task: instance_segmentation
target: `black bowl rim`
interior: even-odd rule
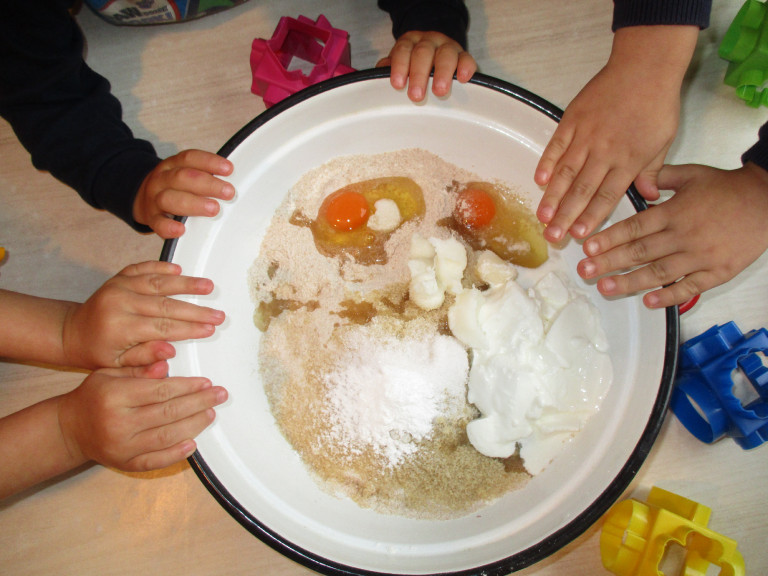
[[[595,524],[621,496],[631,483],[647,457],[661,429],[668,408],[676,370],[679,341],[679,309],[675,306],[666,309],[666,334],[665,357],[659,391],[646,427],[626,463],[602,494],[586,509],[567,524],[537,544],[503,559],[484,565],[457,571],[413,575],[372,571],[337,563],[296,545],[269,528],[246,510],[223,485],[212,471],[199,450],[187,459],[199,479],[221,506],[248,531],[276,551],[307,568],[328,576],[502,576],[523,569],[548,557],[577,538]],[[231,137],[219,151],[220,155],[227,157],[254,131],[284,111],[322,93],[350,84],[390,77],[390,69],[385,67],[358,71],[332,78],[306,88],[277,103],[260,114]],[[557,122],[562,118],[563,111],[544,99],[518,86],[500,79],[477,72],[469,83],[500,92],[533,108]],[[647,209],[647,204],[632,184],[625,194],[638,212]],[[165,240],[160,260],[172,261],[178,239]]]

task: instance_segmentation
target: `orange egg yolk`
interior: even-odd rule
[[[474,188],[466,188],[459,193],[456,200],[454,214],[459,223],[468,228],[475,229],[484,227],[489,225],[496,214],[496,207],[494,201],[488,193],[480,189]]]
[[[351,231],[360,227],[366,223],[370,212],[367,201],[363,195],[357,192],[343,190],[338,193],[332,194],[326,198],[320,211],[332,228],[338,231]]]

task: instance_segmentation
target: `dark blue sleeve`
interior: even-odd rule
[[[395,40],[408,31],[436,31],[444,34],[456,41],[465,49],[467,48],[467,32],[469,25],[469,14],[463,0],[378,0],[378,6],[389,13],[392,21],[392,32]]]
[[[712,0],[614,0],[613,22],[612,27],[614,31],[623,27],[643,25],[695,25],[702,29],[708,27],[711,11]]]
[[[132,217],[133,200],[143,179],[160,161],[151,143],[135,138],[122,119],[121,104],[111,93],[108,81],[87,66],[83,57],[84,38],[68,8],[73,2],[64,0],[4,0],[0,22],[0,115],[8,121],[22,145],[30,152],[33,166],[46,171],[77,191],[86,202],[95,207],[111,212],[139,231],[149,231],[148,227],[137,224]]]
[[[768,171],[768,122],[762,125],[759,131],[759,139],[757,143],[752,146],[749,150],[742,155],[742,163],[752,162],[755,164]]]

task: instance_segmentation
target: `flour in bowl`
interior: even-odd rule
[[[256,307],[254,321],[262,332],[259,354],[260,375],[276,424],[322,486],[378,511],[422,518],[450,518],[467,514],[526,484],[530,477],[517,447],[526,445],[525,438],[510,441],[503,457],[485,455],[470,442],[467,432],[488,416],[467,400],[467,385],[472,379],[473,345],[452,333],[448,313],[466,290],[482,292],[489,287],[488,278],[514,282],[509,269],[488,264],[478,243],[485,239],[458,233],[451,221],[461,183],[478,182],[479,177],[423,150],[413,149],[337,158],[303,176],[274,215],[257,258],[249,272],[251,295]],[[523,239],[504,243],[519,258],[537,242],[528,222]],[[493,195],[507,193],[502,185],[493,184]],[[547,255],[536,245],[537,262]]]

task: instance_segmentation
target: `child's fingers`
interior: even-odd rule
[[[141,472],[162,469],[182,461],[192,456],[196,449],[196,444],[193,439],[187,438],[165,449],[146,453],[142,453],[132,458],[126,462],[124,468],[128,471]]]
[[[143,366],[151,364],[158,361],[167,360],[173,358],[176,353],[174,346],[165,341],[153,341],[149,342],[145,342],[130,348],[119,357],[118,362],[123,366]]]
[[[477,64],[474,58],[469,52],[463,51],[459,55],[459,59],[456,71],[457,79],[460,83],[465,83],[470,80],[477,70]]]
[[[696,296],[717,285],[717,282],[712,282],[709,278],[709,274],[702,272],[692,274],[681,279],[681,280],[661,289],[650,292],[643,297],[643,301],[646,306],[653,309],[659,308],[663,308],[676,305],[681,305]]]
[[[575,178],[578,173],[567,164],[562,164],[563,157],[569,152],[573,136],[573,132],[560,124],[544,151],[535,171],[534,178],[537,184],[546,188],[537,208],[537,216],[542,223],[547,224],[554,218],[562,198],[570,185],[570,181]],[[559,169],[561,173],[556,178],[555,171]],[[585,156],[581,161],[585,161]]]
[[[588,238],[584,243],[583,250],[587,256],[594,257],[607,252],[619,246],[624,246],[631,242],[656,234],[668,228],[668,214],[670,206],[663,204],[640,212],[618,222]],[[643,249],[642,245],[637,248]]]
[[[217,154],[197,149],[188,149],[166,159],[162,163],[164,168],[170,168],[191,167],[209,174],[226,176],[233,172],[234,166],[231,161]]]
[[[605,175],[597,190],[583,209],[569,229],[571,235],[577,238],[584,238],[593,232],[611,214],[631,183],[631,176],[627,172],[617,169],[612,169]]]
[[[138,298],[133,310],[137,314],[149,318],[155,321],[174,321],[201,324],[221,325],[225,318],[224,312],[213,308],[202,306],[176,299],[162,296]]]
[[[167,361],[157,361],[151,364],[139,366],[128,366],[116,368],[100,368],[97,372],[106,376],[123,378],[146,379],[159,379],[163,378],[167,375],[169,367]]]
[[[697,174],[698,165],[664,165],[658,173],[657,182],[659,189],[666,190],[678,190],[684,186],[687,182]]]
[[[167,362],[166,367],[165,376],[159,379],[136,379],[126,383],[123,402],[125,406],[134,409],[162,406],[166,403],[203,392],[209,395],[202,398],[212,402],[210,397],[213,386],[210,380],[204,377],[167,377]],[[142,417],[146,423],[144,430],[167,423],[172,420],[168,418],[158,418],[153,421],[146,421],[147,413],[143,413]],[[214,406],[214,403],[202,404],[198,410],[207,407]],[[171,410],[177,409],[171,406]],[[189,416],[185,414],[179,417]]]
[[[589,279],[616,272],[650,264],[676,253],[675,238],[673,232],[663,231],[635,240],[629,241],[596,256],[584,259],[577,264],[577,271],[582,278]],[[675,280],[681,276],[673,276],[673,278],[659,278],[657,283],[643,286],[644,289],[662,285],[666,281]],[[671,273],[674,274],[680,272],[676,270]]]
[[[425,97],[429,80],[433,67],[436,51],[436,47],[434,43],[427,39],[422,39],[415,45],[411,54],[410,66],[408,76],[408,95],[411,100],[417,102],[421,101]]]
[[[601,183],[606,173],[605,167],[596,162],[590,162],[584,151],[570,150],[563,157],[556,167],[554,175],[550,181],[542,202],[553,206],[556,198],[559,203],[555,212],[551,217],[544,232],[545,238],[551,242],[559,242],[565,237],[574,222],[582,213],[591,200]]]
[[[408,82],[410,66],[411,55],[414,45],[405,34],[404,36],[396,42],[391,51],[389,56],[390,74],[390,81],[393,87],[399,90],[405,88]]]
[[[133,277],[148,274],[158,274],[177,275],[181,274],[182,269],[179,265],[171,262],[159,260],[154,260],[129,265],[120,271],[119,275],[129,277]]]
[[[167,219],[168,215],[194,217],[212,217],[218,214],[220,210],[220,206],[215,196],[209,194],[201,188],[185,187],[183,183],[167,187],[157,194],[155,201],[157,212],[156,216],[162,216]]]
[[[140,295],[163,296],[170,296],[186,294],[195,295],[206,295],[212,292],[214,285],[210,279],[200,277],[186,276],[176,274],[148,273],[123,278],[121,284],[125,288]]]
[[[147,224],[159,237],[165,240],[182,237],[185,231],[185,227],[183,223],[173,218],[161,213],[155,213],[149,220]]]
[[[131,340],[126,342],[131,347],[154,341],[163,341],[176,342],[186,340],[207,338],[215,333],[216,328],[214,324],[195,322],[189,322],[172,319],[165,317],[133,317],[123,322],[121,328],[124,334],[131,334]]]
[[[566,123],[560,122],[544,150],[535,170],[534,177],[535,182],[541,186],[547,186],[552,178],[554,169],[560,159],[567,151],[571,143],[574,136],[574,132]]]
[[[598,291],[605,296],[618,296],[661,287],[675,282],[688,274],[695,272],[697,267],[692,263],[690,256],[684,253],[671,253],[670,255],[654,260],[628,273],[601,278],[597,284]]]
[[[450,92],[451,84],[459,62],[459,53],[461,49],[457,44],[444,44],[437,49],[434,58],[434,71],[432,89],[433,93],[439,97],[447,96]]]

